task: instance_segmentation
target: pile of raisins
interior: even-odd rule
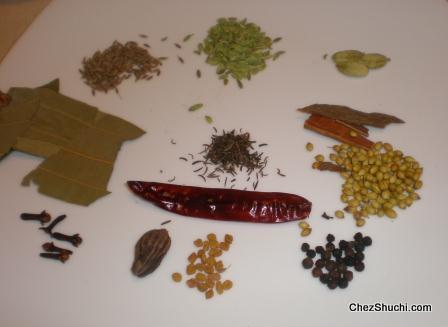
[[[326,238],[327,242],[324,246],[316,246],[315,249],[311,249],[309,243],[302,243],[301,250],[306,253],[306,258],[302,262],[304,269],[312,269],[312,273],[313,277],[317,278],[331,290],[335,289],[338,287],[343,289],[347,287],[349,283],[353,278],[353,271],[349,269],[353,267],[355,271],[361,272],[365,269],[364,258],[364,249],[372,244],[372,239],[368,236],[364,236],[359,232],[354,235],[353,241],[349,241],[343,240],[339,241],[338,246],[335,245],[335,238],[332,234],[328,234]],[[316,259],[316,256],[321,257]]]

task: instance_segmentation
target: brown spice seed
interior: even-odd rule
[[[197,289],[201,292],[206,292],[208,288],[207,289],[207,285],[203,282],[199,283],[197,283]]]
[[[189,264],[186,269],[186,273],[189,275],[192,275],[196,273],[196,266],[192,264]]]
[[[213,289],[210,289],[206,291],[205,295],[206,299],[209,299],[213,297],[214,295]]]
[[[193,253],[190,254],[188,258],[188,260],[190,263],[194,263],[195,262],[197,258],[197,254],[193,252]]]
[[[186,282],[186,283],[189,288],[193,288],[197,286],[197,283],[195,279],[193,278],[189,279]]]
[[[182,275],[180,273],[176,272],[172,274],[172,278],[174,282],[181,282],[182,279]]]
[[[226,240],[224,241],[230,245],[231,243],[232,245],[233,240],[233,236],[229,234],[225,234],[224,240]]]
[[[225,242],[221,242],[220,245],[220,249],[222,249],[224,251],[228,251],[230,246],[229,244]]]
[[[215,233],[210,233],[207,235],[207,239],[210,241],[216,241],[217,239],[217,237]]]
[[[223,295],[224,289],[222,283],[219,281],[218,281],[215,286],[217,293],[221,295],[222,293]]]
[[[233,284],[234,283],[230,280],[226,280],[223,282],[223,286],[224,290],[228,290],[232,288]]]

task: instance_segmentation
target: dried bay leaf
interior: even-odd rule
[[[34,89],[26,88],[14,88],[9,91],[13,99],[12,106],[16,107],[10,111],[16,113],[26,112],[25,118],[26,125],[20,129],[12,131],[7,135],[10,142],[6,142],[4,138],[0,138],[0,150],[12,148],[46,158],[41,164],[23,179],[22,185],[28,185],[32,182],[38,185],[39,192],[68,202],[83,205],[88,205],[97,199],[108,194],[107,185],[113,170],[114,162],[123,142],[134,139],[144,134],[143,130],[121,118],[104,113],[95,108],[84,103],[57,93],[58,85],[56,80],[43,87]],[[0,123],[13,123],[18,118],[6,116],[2,114],[0,118]],[[0,136],[5,131],[0,128]]]
[[[311,114],[315,114],[356,125],[365,125],[372,126],[380,128],[384,128],[391,123],[404,123],[404,121],[394,116],[386,114],[380,113],[367,113],[363,112],[350,108],[346,106],[325,104],[314,104],[312,105],[298,109],[298,111]]]

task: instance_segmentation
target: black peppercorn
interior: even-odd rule
[[[361,232],[357,232],[354,236],[354,240],[357,241],[362,241],[363,239],[363,234]]]
[[[341,289],[345,289],[348,285],[348,280],[345,278],[341,278],[340,280],[339,278],[338,285]]]
[[[340,258],[342,255],[342,250],[337,248],[333,250],[333,256],[336,258]]]
[[[317,246],[315,249],[316,253],[323,254],[321,253],[325,252],[324,248],[321,246]]]
[[[317,261],[316,259],[315,266],[319,268],[323,268],[325,265],[325,261],[321,259],[318,259]]]
[[[365,236],[362,241],[364,245],[364,246],[368,246],[372,245],[372,240],[369,236]]]
[[[327,285],[329,289],[331,289],[332,290],[337,288],[338,284],[339,283],[335,280],[331,280],[333,281],[329,281]]]
[[[333,251],[335,249],[335,245],[333,243],[329,242],[330,243],[327,243],[325,247],[327,249],[325,250]]]
[[[308,257],[304,259],[303,258],[302,264],[305,269],[309,269],[313,267],[313,263],[314,264],[312,259]]]
[[[356,263],[355,261],[354,269],[359,272],[363,271],[365,268],[365,266],[363,262],[359,261],[357,261]]]
[[[363,252],[365,248],[365,246],[361,243],[355,243],[355,247],[354,247],[357,252]]]
[[[314,250],[310,249],[307,251],[306,252],[306,256],[310,258],[314,258],[316,256],[316,252]]]
[[[348,242],[344,240],[341,240],[339,243],[339,248],[343,250],[348,246]]]
[[[307,243],[303,243],[301,247],[301,250],[304,252],[308,251],[310,249],[310,245]]]
[[[349,282],[353,280],[353,272],[349,270],[348,270],[344,272],[344,278]]]
[[[328,271],[330,272],[336,269],[337,265],[335,261],[331,260],[329,260],[326,264],[326,266],[325,266]]]
[[[364,253],[360,252],[359,252],[355,254],[355,260],[359,261],[363,261],[365,257]]]
[[[321,254],[321,258],[324,260],[330,260],[332,256],[332,252],[328,250],[322,253]]]
[[[355,261],[353,257],[345,257],[344,260],[345,265],[350,267],[353,266]]]
[[[335,269],[336,270],[332,270],[329,274],[334,280],[338,280],[340,278],[341,274],[340,272]]]
[[[319,277],[319,279],[323,284],[327,284],[329,279],[329,278],[328,274],[324,273]]]
[[[335,240],[335,239],[334,235],[330,234],[328,234],[326,238],[327,242],[334,242]]]
[[[322,275],[323,272],[322,271],[319,267],[314,267],[312,270],[312,276],[318,278]]]
[[[337,270],[340,272],[345,272],[347,270],[347,266],[343,263],[339,263],[337,266]]]

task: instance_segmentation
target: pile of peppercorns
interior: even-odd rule
[[[348,267],[353,267],[355,271],[361,272],[365,269],[364,258],[364,249],[372,244],[372,239],[368,236],[364,236],[359,232],[354,235],[354,241],[349,241],[343,240],[339,241],[338,247],[335,246],[335,238],[332,234],[328,234],[326,238],[327,242],[324,246],[316,246],[313,251],[308,243],[302,243],[301,250],[306,253],[306,258],[301,262],[305,269],[312,269],[312,273],[313,277],[317,278],[330,289],[334,289],[338,287],[343,289],[347,287],[349,283],[353,278],[353,272]],[[320,258],[314,262],[315,255],[320,255]]]

